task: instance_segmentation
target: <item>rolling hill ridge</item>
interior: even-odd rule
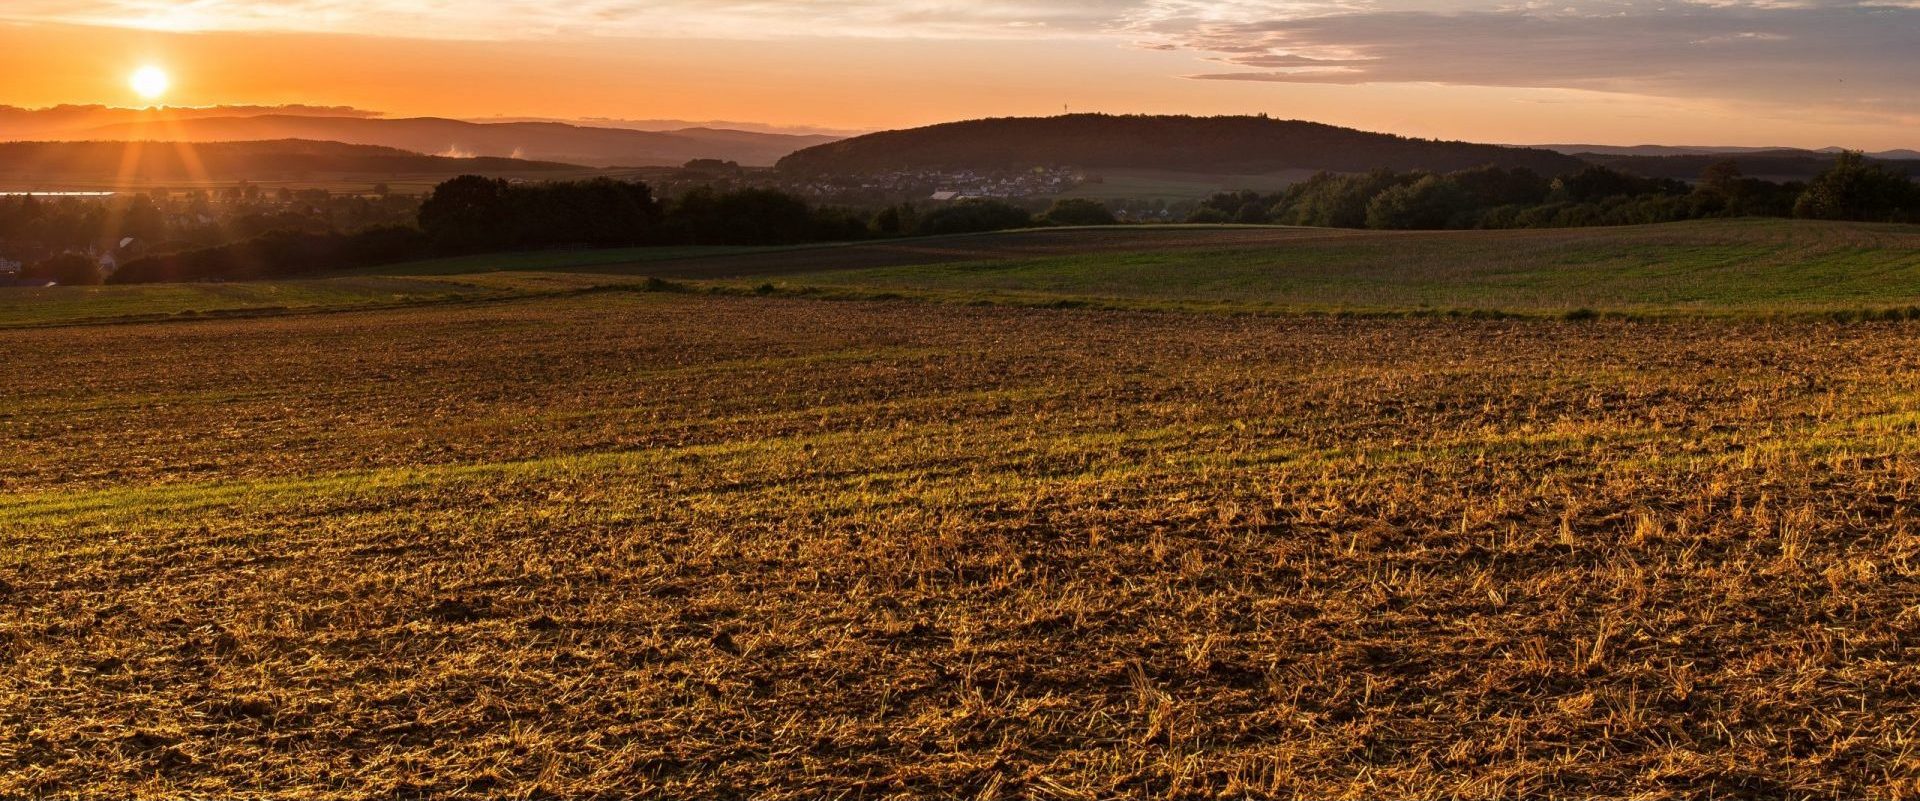
[[[1578,170],[1586,163],[1573,156],[1545,150],[1408,138],[1304,121],[1256,117],[1124,116],[1078,114],[1053,117],[982,119],[870,134],[807,148],[779,160],[780,170],[797,174],[860,173],[918,169],[1016,169],[1039,166],[1151,169],[1217,173],[1261,173],[1300,169],[1358,172],[1376,169],[1452,171],[1486,165],[1526,167],[1549,176]]]
[[[460,159],[426,155],[388,147],[296,140],[209,143],[189,143],[136,141],[60,142],[0,142],[0,177],[30,186],[41,182],[98,181],[141,183],[258,180],[317,173],[410,174],[442,174],[449,177],[465,173],[554,173],[580,170],[575,165],[486,157]]]
[[[623,166],[675,166],[697,158],[716,158],[757,166],[769,165],[792,151],[834,140],[828,136],[804,136],[707,129],[660,132],[588,127],[556,122],[477,123],[444,118],[413,118],[401,119],[280,114],[179,119],[164,124],[120,123],[88,129],[56,138],[71,140],[154,140],[196,142],[263,141],[297,139],[379,146],[450,157],[492,157],[561,162],[598,167]]]

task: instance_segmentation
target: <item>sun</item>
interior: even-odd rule
[[[129,80],[129,84],[133,91],[143,98],[149,100],[159,99],[167,90],[171,82],[166,72],[158,67],[146,66],[134,71]]]

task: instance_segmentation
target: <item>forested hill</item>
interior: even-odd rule
[[[571,165],[500,158],[452,158],[426,155],[384,147],[298,140],[211,143],[147,142],[0,142],[0,176],[32,183],[75,181],[169,182],[267,180],[313,174],[353,173],[386,174],[540,173],[582,169]]]
[[[1738,153],[1648,155],[1581,154],[1582,158],[1597,164],[1646,177],[1690,180],[1699,177],[1708,167],[1721,162],[1733,162],[1744,176],[1776,181],[1808,181],[1833,166],[1836,157],[1835,153],[1789,149]],[[1920,175],[1920,161],[1869,157],[1866,162],[1880,165],[1911,175]]]
[[[1056,117],[983,119],[871,134],[800,150],[779,161],[781,170],[799,174],[866,173],[906,169],[959,169],[994,170],[1040,166],[1147,169],[1246,174],[1302,169],[1356,172],[1377,169],[1451,171],[1486,165],[1530,168],[1546,176],[1578,171],[1586,163],[1575,157],[1546,150],[1407,138],[1303,121],[1258,117],[1124,116],[1077,114]]]

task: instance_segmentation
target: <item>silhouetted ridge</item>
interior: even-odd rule
[[[185,144],[173,142],[0,142],[0,174],[33,181],[89,180],[180,181],[261,179],[306,173],[447,174],[578,170],[572,165],[501,158],[454,158],[424,155],[388,147],[296,140]]]
[[[1377,169],[1451,171],[1487,165],[1529,168],[1548,176],[1579,170],[1585,163],[1574,157],[1546,150],[1408,138],[1303,121],[1250,116],[1210,117],[1077,114],[1056,117],[983,119],[871,134],[803,149],[780,160],[781,170],[797,173],[864,173],[906,169],[993,170],[1048,166],[1095,168],[1134,168],[1221,173],[1261,173],[1292,169],[1356,172]]]

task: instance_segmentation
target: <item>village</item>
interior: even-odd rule
[[[898,170],[854,175],[811,177],[804,179],[779,181],[779,187],[808,197],[833,202],[850,202],[854,200],[922,200],[938,202],[952,202],[972,198],[988,198],[1008,200],[1054,196],[1063,193],[1084,182],[1086,178],[1080,170],[1058,167],[1035,167],[1030,169],[997,171],[955,170]]]

